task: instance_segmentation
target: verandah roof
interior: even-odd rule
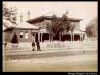
[[[85,34],[85,32],[79,31],[74,31],[73,34]],[[41,33],[48,33],[46,29],[42,29],[38,31]],[[71,34],[71,32],[66,33],[69,34]]]
[[[48,33],[46,29],[42,29],[38,31],[41,33]]]

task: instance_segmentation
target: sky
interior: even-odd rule
[[[64,1],[66,2],[62,1],[64,2],[59,1],[51,2],[52,1],[42,2],[44,1],[40,2],[39,1],[37,2],[34,1],[30,2],[20,2],[22,1],[18,2],[17,1],[11,2],[12,1],[8,2],[7,1],[2,3],[6,3],[8,7],[13,6],[14,8],[14,5],[17,9],[17,21],[19,24],[20,20],[20,14],[23,14],[23,19],[25,22],[28,18],[28,11],[30,11],[30,19],[34,18],[44,15],[48,14],[46,15],[48,16],[52,16],[54,14],[58,16],[59,17],[60,17],[64,14],[65,14],[68,9],[69,14],[68,15],[69,18],[76,18],[83,19],[80,23],[80,28],[81,30],[85,30],[86,24],[88,24],[93,18],[98,17],[98,2],[94,1],[89,1],[91,2],[85,1],[87,2],[83,1],[85,2],[80,1],[79,3],[79,1],[77,2],[71,1],[73,2],[69,1]]]

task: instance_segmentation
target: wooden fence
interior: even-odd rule
[[[46,50],[51,49],[97,49],[97,41],[76,41],[72,42],[68,41],[62,42],[57,41],[53,42],[49,42],[41,43],[41,48],[45,50],[48,49]]]
[[[44,42],[40,42],[41,51],[42,50],[50,50],[63,49],[89,49],[87,48],[92,49],[97,49],[97,41],[76,41],[72,42],[68,41],[62,42],[56,41],[52,42],[46,41]],[[23,43],[15,44],[7,43],[6,50],[14,50],[27,51],[32,50],[32,48],[31,43]],[[35,49],[38,49],[36,47],[35,45]]]

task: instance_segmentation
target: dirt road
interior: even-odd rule
[[[20,59],[19,58],[15,60],[10,60],[6,62],[7,66],[6,64],[6,71],[10,71],[13,72],[11,71],[17,72],[15,71],[22,72],[42,72],[40,71],[45,72],[49,72],[47,71],[51,72],[55,71],[53,72],[60,72],[58,71],[65,72],[97,72],[98,70],[98,65],[97,60],[98,62],[97,53],[98,52],[87,53],[75,52],[77,53],[73,52],[75,53],[71,52],[73,53],[69,53],[69,55],[65,53],[60,53],[60,57],[59,55],[58,57],[59,53],[56,53],[53,57],[53,55],[51,55],[52,57],[49,58],[49,54],[48,57],[42,57],[41,59],[37,58],[39,59],[36,58],[32,59],[34,58],[28,59]],[[31,56],[27,57],[29,58]],[[43,56],[42,54],[41,56]]]

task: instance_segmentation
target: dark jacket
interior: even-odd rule
[[[35,46],[35,44],[36,43],[32,42],[32,46]]]
[[[37,46],[41,46],[40,45],[39,41],[36,42]]]

